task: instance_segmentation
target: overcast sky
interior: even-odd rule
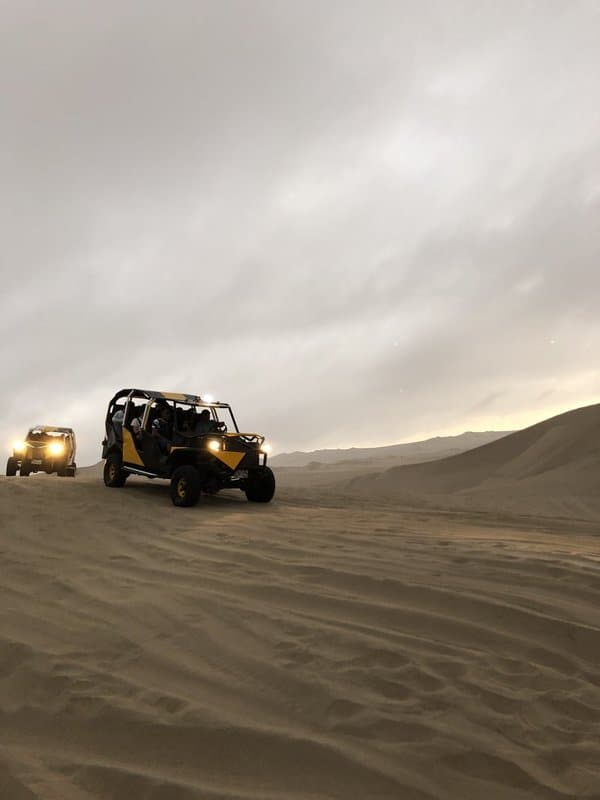
[[[242,429],[267,433],[276,451],[390,443],[467,430],[515,428],[600,398],[600,1],[586,0],[387,2],[256,0],[105,2],[0,0],[0,176],[2,384],[0,438],[8,445],[34,423],[70,424],[77,430],[80,464],[98,461],[106,404],[116,390],[126,386],[213,394],[233,405]]]

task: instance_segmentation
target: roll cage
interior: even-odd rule
[[[211,434],[228,437],[235,436],[249,444],[254,441],[260,446],[265,438],[257,434],[240,432],[233,410],[229,404],[218,401],[208,401],[197,395],[178,393],[170,393],[138,389],[122,389],[114,395],[109,404],[106,419],[106,428],[107,432],[112,428],[116,412],[120,410],[124,413],[119,424],[131,431],[131,422],[137,417],[140,419],[141,429],[148,431],[156,413],[156,403],[166,402],[174,409],[173,432],[177,437],[191,442],[209,434],[205,431],[201,432],[186,431],[181,425],[181,415],[177,412],[192,408],[208,409],[214,423],[223,421],[219,418],[219,409],[227,413],[235,430],[226,432],[215,429]],[[117,436],[121,438],[118,431]]]

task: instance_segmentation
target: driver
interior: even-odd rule
[[[196,423],[195,430],[196,434],[200,434],[221,432],[225,430],[225,423],[212,418],[209,409],[204,409],[198,416],[198,420]]]
[[[196,422],[195,429],[196,434],[203,434],[211,432],[214,430],[211,418],[209,409],[203,409],[200,413]]]

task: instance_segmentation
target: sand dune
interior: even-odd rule
[[[465,453],[433,462],[397,467],[375,473],[351,476],[343,491],[376,499],[392,499],[419,506],[424,504],[438,507],[491,510],[535,515],[578,517],[591,519],[600,517],[600,405],[593,405],[565,413]]]
[[[209,498],[194,509],[173,509],[164,482],[133,481],[123,490],[106,490],[94,469],[84,471],[72,482],[44,475],[27,480],[0,478],[0,615],[0,717],[3,734],[0,755],[0,796],[16,800],[138,800],[338,798],[367,800],[600,798],[600,630],[597,619],[600,585],[597,530],[594,524],[536,520],[508,526],[493,515],[404,511],[393,505],[367,506],[361,499],[321,504],[310,493],[283,488],[272,506],[253,506],[234,494]]]

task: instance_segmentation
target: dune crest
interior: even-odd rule
[[[475,449],[444,459],[418,464],[392,467],[377,474],[353,475],[344,490],[377,499],[389,499],[441,507],[500,511],[549,516],[568,516],[596,518],[600,515],[600,494],[597,490],[600,479],[600,403],[564,413]]]

